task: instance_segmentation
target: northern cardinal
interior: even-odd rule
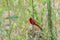
[[[36,26],[41,30],[43,29],[39,26],[37,21],[32,18],[30,18],[29,21],[31,24]]]

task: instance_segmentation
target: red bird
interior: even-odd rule
[[[32,18],[29,19],[29,20],[31,24],[36,26],[41,30],[43,29],[39,26],[37,21]]]

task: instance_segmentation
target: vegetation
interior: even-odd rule
[[[0,40],[59,40],[60,38],[59,39],[60,35],[59,37],[60,32],[59,27],[60,29],[60,9],[59,4],[60,6],[60,1],[58,0],[0,0]],[[35,25],[31,25],[29,21],[30,16],[31,17],[34,18],[39,24],[43,30],[42,31],[38,29]],[[57,4],[59,5],[56,5]]]

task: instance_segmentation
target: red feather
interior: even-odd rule
[[[37,21],[32,18],[29,19],[29,20],[31,24],[36,26],[41,30],[43,29],[39,26]]]

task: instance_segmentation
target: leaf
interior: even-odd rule
[[[3,10],[0,6],[0,17],[1,17],[3,13]]]
[[[14,15],[12,16],[8,16],[6,19],[14,20],[20,17]]]

